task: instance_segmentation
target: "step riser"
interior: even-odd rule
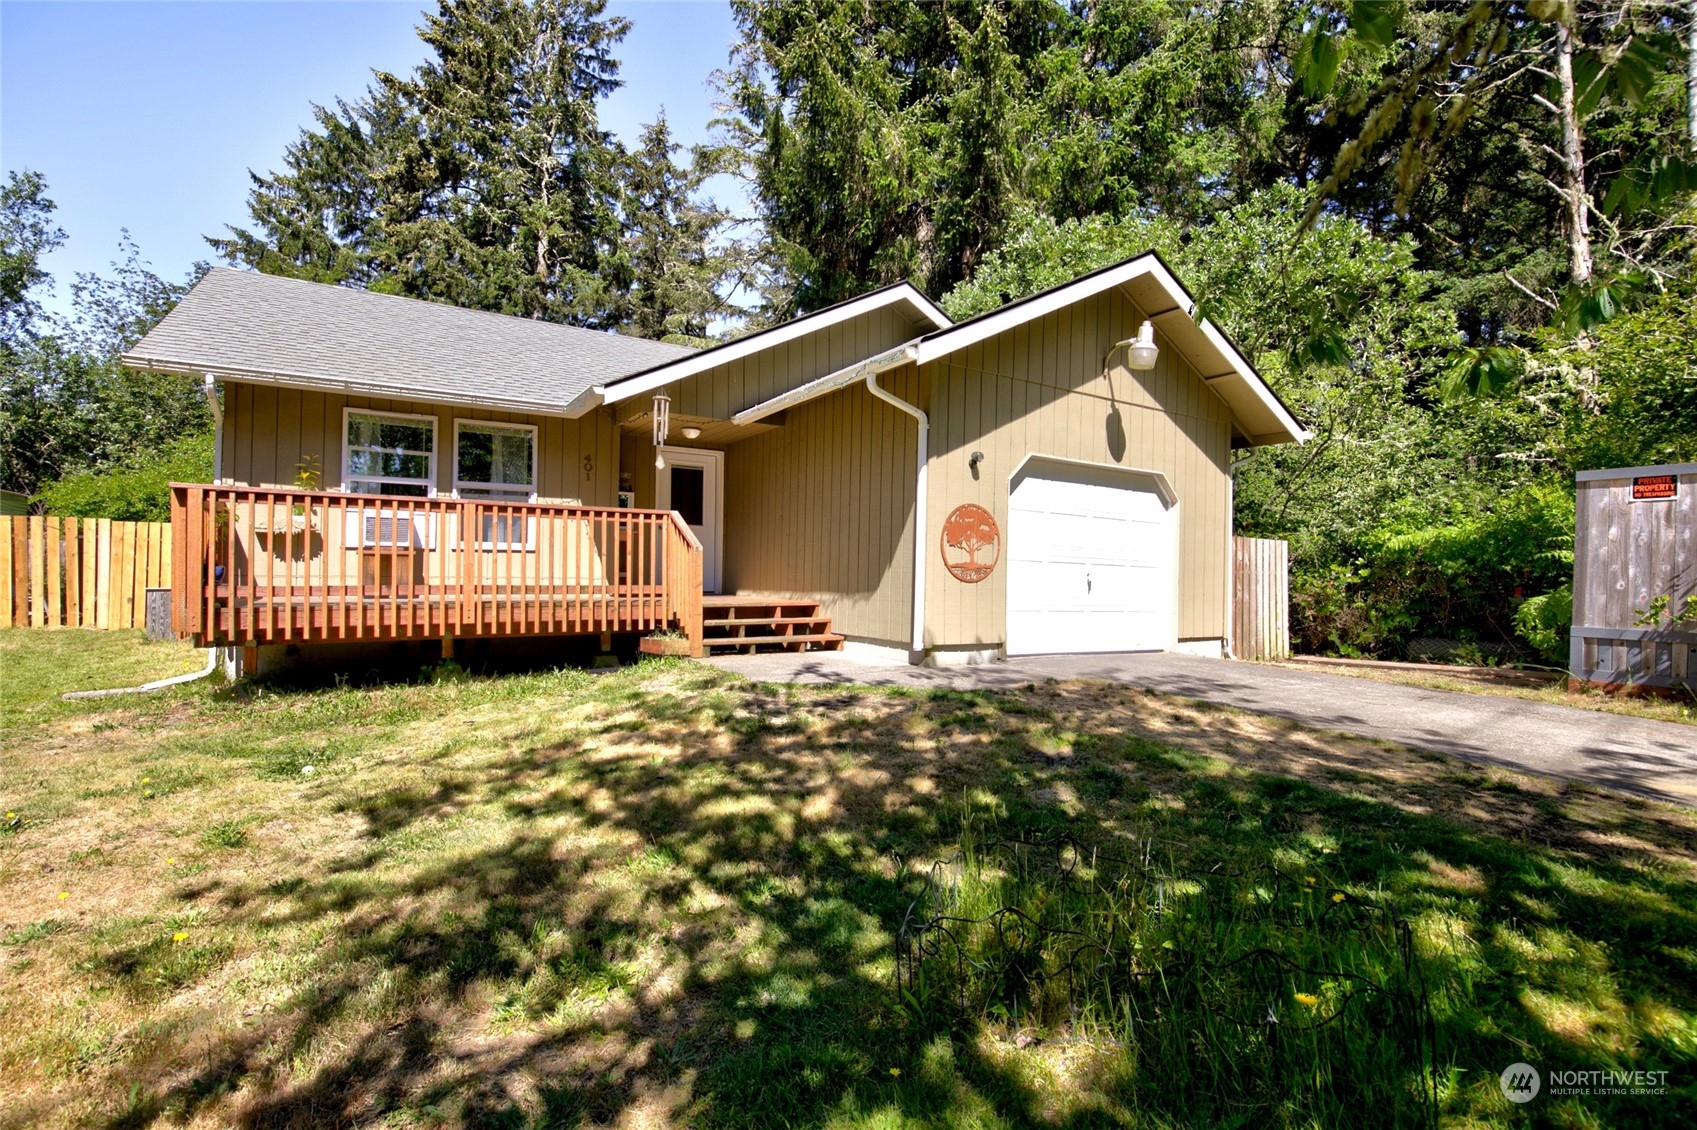
[[[709,654],[782,650],[787,651],[841,650],[844,637],[832,632],[830,618],[821,614],[818,602],[717,596],[704,599],[704,650]]]

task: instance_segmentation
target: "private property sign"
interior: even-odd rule
[[[1678,476],[1668,475],[1635,476],[1632,481],[1632,501],[1659,500],[1671,500],[1677,498],[1678,488]]]

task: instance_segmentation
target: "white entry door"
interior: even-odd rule
[[[1161,494],[1152,477],[1106,468],[1033,460],[1011,485],[1009,510],[1006,648],[1009,654],[1033,654],[1162,650],[1174,646],[1176,624],[1175,546],[1176,510]]]
[[[662,446],[663,467],[656,471],[656,504],[658,509],[678,511],[703,546],[703,591],[714,593],[720,592],[720,575],[723,499],[722,469],[724,455],[720,451]]]

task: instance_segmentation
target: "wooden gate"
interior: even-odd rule
[[[147,588],[171,586],[171,530],[168,523],[125,522],[106,519],[16,516],[3,519],[5,536],[0,539],[0,606],[5,610],[5,622],[18,627],[142,628],[146,622],[145,593]]]
[[[1290,654],[1288,564],[1288,543],[1283,540],[1233,537],[1232,653],[1237,659],[1262,661],[1287,658]]]
[[[1569,672],[1574,681],[1611,687],[1697,690],[1697,623],[1688,618],[1697,595],[1697,464],[1582,471],[1577,475],[1573,613]]]

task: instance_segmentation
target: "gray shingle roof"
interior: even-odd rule
[[[256,382],[559,415],[586,389],[694,353],[690,348],[626,336],[228,268],[216,268],[193,288],[169,315],[123,357],[127,366],[146,370],[214,375]]]

